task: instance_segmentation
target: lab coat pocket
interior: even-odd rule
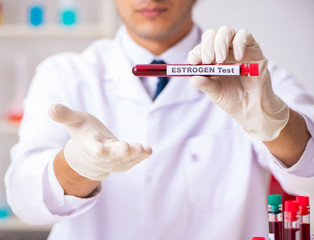
[[[186,179],[188,187],[189,201],[190,199],[191,204],[204,210],[216,209],[227,206],[236,201],[239,194],[245,194],[249,180],[249,173],[248,169],[250,168],[247,153],[242,154],[243,149],[241,149],[242,143],[238,143],[242,141],[229,130],[225,130],[221,132],[207,135],[196,136],[190,139],[186,142],[184,149],[183,156],[185,163]]]

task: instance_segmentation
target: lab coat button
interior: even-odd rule
[[[198,155],[194,153],[192,153],[191,156],[191,158],[193,162],[197,162],[199,159]]]
[[[152,182],[152,177],[150,176],[146,176],[145,181],[147,184],[153,183]]]

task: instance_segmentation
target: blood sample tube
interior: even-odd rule
[[[282,208],[282,204],[281,195],[278,194],[268,195],[268,215],[269,235],[269,240],[283,240],[283,227]]]
[[[248,63],[241,63],[243,64],[219,65],[193,65],[185,64],[187,65],[181,64],[149,64],[137,65],[133,67],[132,71],[135,76],[147,76],[145,77],[154,76],[162,76],[183,77],[187,77],[199,75],[200,76],[259,76],[259,71],[258,64]]]
[[[301,236],[300,240],[310,240],[310,214],[309,197],[307,196],[297,196],[296,199],[299,205],[300,219],[300,236]]]
[[[284,228],[285,236],[285,240],[299,240],[300,238],[300,232],[299,213],[299,209],[298,202],[296,201],[288,200],[290,201],[285,201],[284,216],[285,221]]]

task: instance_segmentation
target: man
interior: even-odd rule
[[[16,215],[30,224],[55,224],[49,239],[231,239],[240,240],[267,235],[267,217],[266,202],[270,169],[289,193],[313,196],[313,155],[314,111],[313,101],[292,78],[273,66],[269,66],[258,44],[249,32],[242,30],[236,32],[228,27],[206,31],[202,36],[199,28],[192,23],[192,10],[195,0],[116,0],[117,9],[125,25],[118,32],[115,40],[99,40],[81,54],[62,54],[48,59],[38,67],[25,104],[25,114],[21,125],[19,142],[12,151],[12,163],[6,175],[8,201]],[[192,77],[189,84],[188,78],[172,78],[158,96],[154,97],[158,78],[135,78],[131,72],[132,66],[139,63],[149,63],[155,60],[162,60],[168,63],[187,63],[187,58],[190,64],[235,63],[243,62],[260,64],[260,77]]]

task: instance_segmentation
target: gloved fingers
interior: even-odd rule
[[[152,153],[152,149],[148,146],[143,146],[142,144],[138,143],[131,143],[130,146],[130,152],[136,154],[142,154],[142,153],[146,154],[150,154]]]
[[[205,31],[202,36],[201,47],[201,60],[203,64],[211,64],[215,62],[215,51],[214,46],[216,35],[216,31],[212,29],[208,29],[210,30]]]
[[[126,160],[133,157],[131,156],[144,155],[149,155],[153,152],[152,151],[150,147],[143,147],[141,144],[137,143],[128,143],[124,141],[115,141],[115,142],[104,144],[106,148],[107,154],[117,159],[121,159],[122,162],[127,161],[129,160]]]
[[[75,111],[71,109],[64,105],[60,104],[52,104],[49,108],[48,113],[49,115],[54,121],[65,124],[66,125],[72,126],[79,125],[84,121],[84,116],[79,111]]]
[[[194,87],[198,88],[207,94],[213,102],[217,102],[218,99],[221,91],[221,84],[218,77],[208,77],[198,76],[194,76],[190,78],[190,82]]]
[[[216,34],[214,45],[215,55],[216,61],[219,65],[219,63],[224,63],[227,59],[229,52],[230,47],[232,47],[232,42],[234,37],[236,33],[235,30],[227,26],[222,26],[224,27],[219,28]]]
[[[148,146],[143,146],[142,144],[138,143],[128,143],[129,147],[125,153],[125,154],[132,155],[132,154],[135,155],[143,155],[141,154],[148,155],[146,154],[150,155],[152,153],[152,149]]]
[[[104,146],[102,136],[101,137],[98,133],[94,133],[92,134],[85,134],[80,137],[82,137],[80,141],[79,142],[81,148],[82,146],[83,151],[84,151],[90,155],[90,156],[95,157],[103,156],[105,154],[106,150],[106,149]],[[114,141],[114,139],[109,139],[111,140],[106,140],[109,141]]]
[[[143,152],[144,150],[143,146],[141,144],[137,143],[132,143],[128,144],[130,145],[130,154],[134,154],[135,155]]]
[[[244,58],[248,48],[254,48],[261,53],[262,53],[261,48],[260,50],[259,45],[254,38],[252,34],[248,31],[244,29],[240,29],[236,34],[234,38],[233,43],[234,57],[236,61],[240,61]]]
[[[108,142],[103,144],[106,150],[106,156],[108,156],[110,162],[110,159],[122,159],[126,158],[129,154],[130,150],[130,144],[124,141],[113,141],[115,142],[108,143]]]
[[[145,153],[149,155],[153,154],[152,153],[152,148],[150,146],[144,145],[143,147],[144,153]]]
[[[150,147],[145,147],[138,143],[130,143],[117,141],[110,143],[104,144],[104,148],[105,150],[102,155],[98,156],[95,160],[94,164],[100,168],[104,168],[111,169],[109,172],[113,169],[120,169],[122,172],[122,169],[126,170],[129,168],[142,161],[151,155],[152,151]]]
[[[72,139],[70,139],[67,144],[64,151],[65,157],[70,166],[81,175],[94,180],[101,180],[107,177],[107,175],[113,172],[120,172],[125,171],[147,158],[151,152],[148,147],[140,146],[137,144],[133,145],[126,142],[122,142],[117,140],[105,140],[104,142],[100,142],[95,139],[89,139],[89,141],[80,141],[76,142]],[[134,151],[132,153],[132,146]],[[82,144],[84,145],[82,149]]]
[[[148,156],[152,154],[152,149],[148,146],[143,146],[142,144],[138,143],[129,143],[130,149],[129,147],[128,157],[124,159],[126,160],[123,162],[133,161],[137,162],[136,159],[144,159],[148,157]]]
[[[196,46],[189,52],[188,57],[188,63],[191,64],[200,64],[202,63],[201,54],[201,46],[200,44]]]

